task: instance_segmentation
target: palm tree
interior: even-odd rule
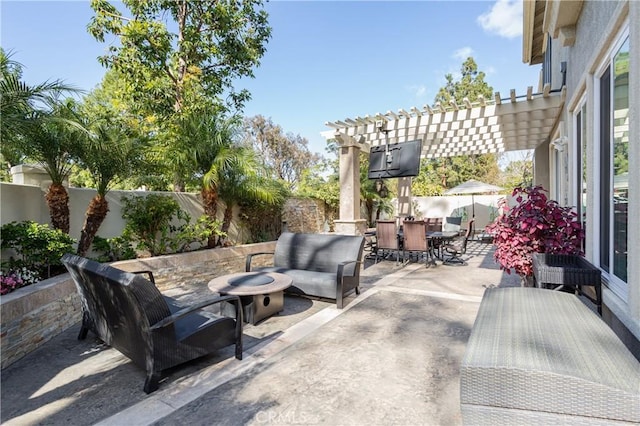
[[[100,119],[90,125],[91,134],[87,137],[80,155],[81,165],[89,170],[95,183],[96,194],[90,202],[86,211],[84,224],[82,228],[77,250],[78,255],[83,256],[87,253],[99,228],[104,220],[108,212],[108,203],[106,196],[110,188],[117,180],[130,176],[141,161],[142,153],[146,144],[146,139],[136,135],[127,124],[112,117]]]
[[[35,123],[34,119],[45,120],[53,118],[45,114],[33,116],[35,110],[45,111],[53,109],[62,94],[67,93],[77,92],[77,89],[58,80],[45,82],[37,85],[29,85],[20,80],[22,76],[22,65],[10,59],[11,54],[5,53],[4,49],[0,48],[0,118],[0,138],[3,142],[3,147],[16,138],[23,134]]]
[[[79,140],[82,136],[78,128],[78,120],[73,110],[73,101],[67,101],[66,103],[57,105],[52,112],[43,112],[33,111],[21,125],[22,134],[14,136],[11,140],[11,146],[42,167],[51,179],[51,183],[48,188],[45,197],[53,227],[69,234],[69,199],[67,191],[63,184],[68,178],[71,172],[73,164],[73,159],[79,148]],[[74,126],[69,125],[71,121],[76,122]]]
[[[216,112],[210,109],[196,114],[187,114],[178,121],[175,133],[179,140],[174,146],[179,147],[177,155],[170,159],[170,161],[179,163],[179,168],[184,169],[185,164],[189,163],[191,169],[200,180],[201,184],[201,193],[204,213],[213,224],[217,219],[217,213],[219,197],[219,187],[223,173],[228,171],[232,168],[236,161],[233,142],[239,130],[239,117],[232,117],[228,119],[220,118]],[[208,239],[207,247],[212,248],[217,244],[215,232]]]
[[[364,209],[367,216],[366,220],[368,227],[375,227],[376,221],[379,217],[381,211],[385,211],[385,203],[386,197],[382,197],[376,188],[376,181],[367,178],[368,170],[368,159],[366,155],[360,155],[360,197],[364,205]]]
[[[284,198],[284,187],[270,178],[262,163],[252,149],[245,147],[239,147],[224,151],[225,158],[221,155],[214,160],[220,163],[220,167],[215,166],[215,170],[223,170],[219,177],[219,198],[225,203],[225,207],[221,231],[223,235],[227,235],[232,220],[233,208],[241,202],[254,202],[272,205],[282,202]],[[217,245],[221,245],[223,239],[219,238]]]

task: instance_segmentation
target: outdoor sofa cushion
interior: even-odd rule
[[[488,424],[617,424],[621,422],[640,423],[640,363],[605,322],[573,294],[535,288],[490,288],[485,291],[461,366],[461,406],[464,423],[477,425]]]

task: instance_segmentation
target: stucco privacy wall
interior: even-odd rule
[[[81,309],[75,286],[67,273],[18,290],[2,297],[0,301],[0,326],[1,368],[4,368],[26,355],[69,327],[77,324],[81,318]],[[276,242],[268,242],[234,247],[198,251],[173,255],[117,262],[112,265],[127,271],[152,270],[158,287],[162,292],[177,287],[190,286],[205,287],[210,279],[228,273],[243,271],[246,255],[250,253],[274,251]],[[257,266],[266,265],[272,259],[268,256],[257,256],[254,261]]]
[[[46,186],[25,185],[9,183],[0,183],[0,224],[16,221],[31,220],[40,223],[50,223],[50,217],[44,197],[46,190]],[[107,193],[106,198],[109,204],[109,211],[97,234],[104,238],[120,236],[126,223],[122,218],[122,205],[121,198],[125,196],[157,194],[167,195],[176,199],[183,210],[187,212],[194,221],[203,214],[203,209],[197,193],[186,193],[139,191],[124,191],[114,190]],[[83,225],[87,206],[96,193],[94,189],[76,188],[67,188],[69,195],[70,221],[70,235],[78,241],[80,235],[80,231]],[[228,233],[230,241],[237,243],[242,243],[248,240],[248,233],[237,226],[238,221],[234,220]],[[222,218],[225,204],[221,203],[218,210],[220,221]],[[234,219],[237,218],[237,211],[234,211]]]

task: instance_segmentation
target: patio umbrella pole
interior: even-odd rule
[[[471,239],[474,240],[475,236],[475,208],[474,195],[473,193],[471,194],[472,198],[472,217],[473,223],[472,221]]]

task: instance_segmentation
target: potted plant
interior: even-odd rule
[[[508,210],[494,222],[486,227],[487,232],[493,235],[493,242],[496,247],[494,256],[502,269],[509,273],[513,270],[522,277],[524,284],[532,285],[533,269],[532,253],[544,253],[578,255],[583,255],[581,248],[584,236],[584,232],[575,212],[569,207],[563,207],[553,200],[549,200],[545,194],[545,190],[540,186],[524,188],[515,188],[512,194],[518,204]]]

